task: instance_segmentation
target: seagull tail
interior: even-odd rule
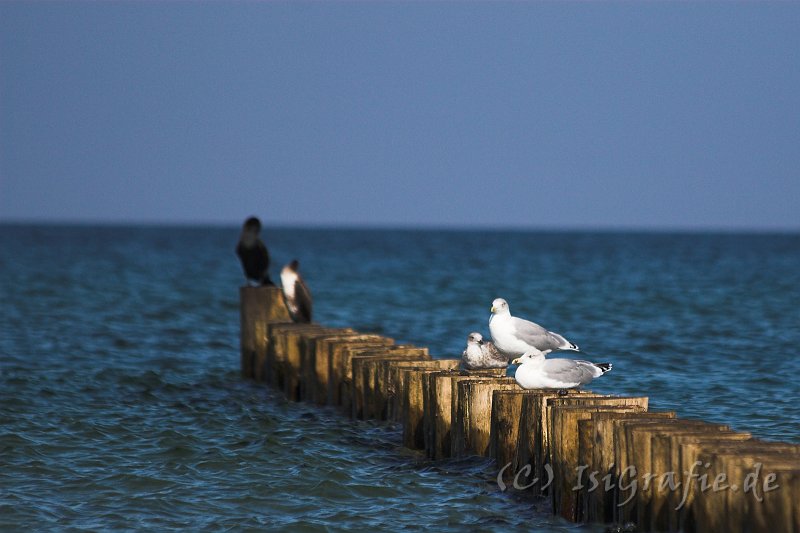
[[[599,368],[602,372],[602,374],[603,374],[610,371],[611,370],[613,365],[610,363],[596,363],[595,366]]]
[[[579,346],[565,339],[564,338],[564,342],[559,348],[560,350],[579,351],[580,351]]]
[[[568,340],[560,334],[549,332],[552,337],[555,337],[559,344],[557,349],[561,350],[580,351],[579,347],[575,344]]]

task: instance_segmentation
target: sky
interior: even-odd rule
[[[558,229],[800,230],[800,3],[464,2],[0,2],[0,221],[163,223],[238,223],[253,213],[267,224],[297,226],[396,226]]]

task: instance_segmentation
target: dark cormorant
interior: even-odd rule
[[[274,286],[274,283],[270,279],[268,270],[270,261],[270,257],[267,248],[259,236],[261,225],[259,218],[251,217],[244,222],[238,245],[237,244],[236,253],[242,264],[245,276],[248,282],[253,281],[261,285]]]

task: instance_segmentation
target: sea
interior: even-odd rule
[[[82,531],[143,530],[230,531],[463,530],[603,531],[601,526],[572,524],[550,515],[546,502],[530,501],[500,490],[496,482],[497,467],[487,459],[475,458],[435,462],[401,446],[401,428],[385,423],[349,420],[334,409],[289,402],[273,390],[240,377],[238,288],[245,282],[234,251],[238,227],[121,226],[0,224],[0,531]],[[429,348],[435,357],[459,357],[471,330],[487,334],[492,299],[505,297],[513,314],[533,320],[581,345],[584,359],[613,362],[614,369],[590,385],[595,392],[649,396],[652,410],[675,410],[680,417],[725,423],[766,440],[800,441],[800,233],[754,233],[564,232],[267,228],[261,233],[271,252],[273,280],[283,264],[296,258],[314,297],[315,320],[326,326],[347,326]]]

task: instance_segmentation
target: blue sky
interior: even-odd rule
[[[271,224],[520,227],[537,228],[800,229],[800,3],[464,3],[97,2],[0,2],[0,220],[236,223],[255,213]]]

